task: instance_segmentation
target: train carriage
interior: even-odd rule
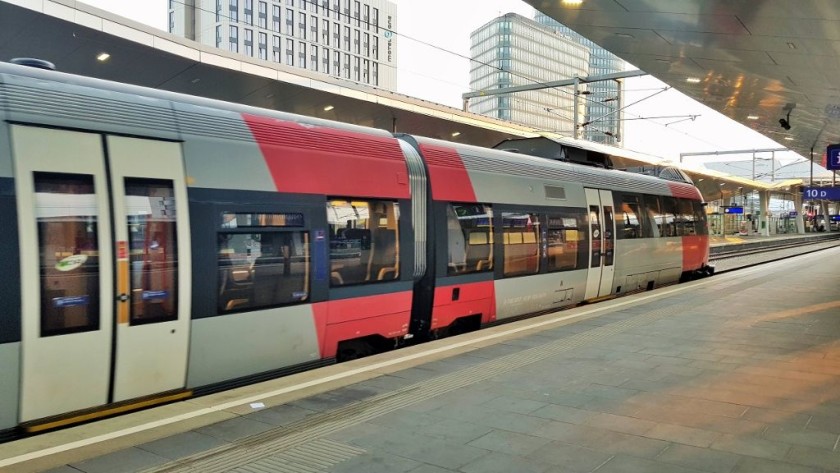
[[[0,238],[0,370],[0,432],[36,431],[247,383],[545,311],[674,282],[707,266],[708,238],[699,192],[690,184],[434,140],[20,66],[0,63],[0,208],[7,224]]]

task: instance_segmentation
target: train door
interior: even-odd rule
[[[185,191],[179,144],[109,137],[106,143],[99,134],[14,125],[12,129],[20,239],[22,300],[22,335],[20,421],[24,422],[184,387],[185,379],[189,300],[188,281],[189,254]],[[177,307],[174,316],[163,307]]]
[[[615,239],[614,205],[611,191],[585,188],[589,217],[590,250],[589,267],[586,289],[584,299],[587,300],[607,296],[611,293],[614,277]]]

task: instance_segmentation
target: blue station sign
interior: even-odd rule
[[[803,190],[803,198],[806,200],[829,200],[840,201],[840,187],[805,187]]]
[[[743,207],[724,207],[724,214],[742,214],[745,212],[744,211]]]
[[[840,170],[840,144],[836,144],[827,146],[826,161],[826,169],[835,171]]]

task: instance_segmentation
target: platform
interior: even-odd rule
[[[357,472],[370,473],[615,472],[813,473],[840,472],[840,270],[840,247],[799,257],[547,315],[171,405],[0,445],[2,471],[50,471],[54,473],[162,471],[227,472]]]

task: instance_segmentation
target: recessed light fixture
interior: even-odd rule
[[[334,109],[334,106],[330,105],[326,105],[323,110],[326,111],[330,111]]]
[[[755,115],[749,115],[748,114],[747,119],[752,120],[757,120],[759,117]]]
[[[698,78],[694,77],[688,77],[686,80],[686,82],[691,83],[698,83],[702,81]]]
[[[582,4],[584,0],[562,0],[561,4],[568,6],[578,6]]]
[[[110,54],[105,52],[102,52],[96,57],[98,61],[103,62],[107,61],[110,57]]]
[[[457,131],[451,134],[452,137],[456,137],[460,135],[461,133]]]
[[[793,137],[787,136],[783,138],[788,141],[793,141],[794,139]]]
[[[787,46],[791,49],[797,49],[796,45],[795,44],[791,42],[787,42]]]
[[[199,82],[200,82],[201,79],[199,78],[195,78],[190,81],[191,84],[195,84]]]
[[[615,35],[620,37],[627,38],[634,38],[634,36],[628,33],[615,33]]]

